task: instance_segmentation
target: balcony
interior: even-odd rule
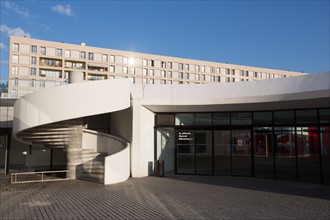
[[[39,62],[40,66],[55,67],[62,67],[62,62],[61,60],[44,58],[40,58]]]

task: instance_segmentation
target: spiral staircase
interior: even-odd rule
[[[67,168],[69,171],[69,178],[74,179],[79,179],[107,184],[117,183],[127,180],[130,174],[130,144],[125,140],[119,137],[87,129],[83,122],[85,117],[108,113],[121,111],[130,107],[130,84],[129,80],[117,80],[115,81],[105,80],[101,81],[82,82],[49,89],[44,89],[22,97],[16,101],[15,105],[13,134],[15,138],[24,143],[41,146],[47,148],[64,148],[66,152],[67,162]]]

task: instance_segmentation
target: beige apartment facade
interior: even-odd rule
[[[82,43],[77,45],[60,42],[54,42],[23,37],[10,36],[10,42],[9,65],[9,75],[8,92],[10,97],[18,97],[38,90],[44,88],[49,88],[61,85],[68,84],[70,74],[78,71],[83,73],[85,80],[96,80],[113,79],[130,78],[133,84],[201,84],[252,81],[294,76],[303,75],[303,73],[230,64],[164,56],[103,48],[92,47]]]

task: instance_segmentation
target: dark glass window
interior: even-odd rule
[[[251,125],[252,123],[252,119],[251,115],[253,115],[249,112],[240,112],[236,113],[231,113],[231,124],[234,125]]]
[[[212,125],[212,114],[210,113],[196,113],[195,116],[195,125]]]
[[[275,127],[274,136],[274,140],[276,151],[276,162],[275,160],[276,168],[276,179],[292,180],[296,180],[296,156],[295,150],[296,152],[295,136],[294,127]]]
[[[256,126],[257,125],[272,124],[273,123],[272,116],[272,112],[254,112],[253,115],[253,122]]]
[[[319,133],[317,127],[296,127],[297,134],[296,139],[296,145],[298,158],[298,175],[299,181],[315,183],[320,183],[320,162],[319,157],[320,159],[319,150]]]
[[[293,124],[294,122],[294,112],[292,111],[275,111],[274,114],[274,123],[277,124]]]
[[[311,109],[313,110],[297,110],[296,113],[296,123],[317,123],[317,110],[315,109]]]
[[[194,123],[194,114],[192,113],[188,113],[186,114],[176,114],[175,117],[175,125],[182,125],[180,126],[187,125],[193,125]]]
[[[319,111],[320,123],[330,123],[330,109],[320,109]]]
[[[274,178],[274,158],[273,143],[273,139],[272,128],[270,127],[255,127],[254,130],[254,157],[255,175],[256,177],[269,178]]]
[[[213,116],[213,125],[230,125],[230,113],[214,113]]]
[[[156,116],[156,120],[155,124],[158,125],[174,125],[174,115],[172,114],[157,114]]]

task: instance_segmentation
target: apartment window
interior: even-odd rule
[[[189,71],[189,64],[185,64],[185,70],[188,71]]]
[[[166,62],[162,61],[161,62],[161,68],[166,68]]]
[[[19,67],[17,66],[12,66],[12,74],[15,75],[19,75]]]
[[[13,97],[17,97],[17,89],[11,89],[11,96]]]
[[[258,77],[258,73],[256,72],[254,72],[254,77],[257,78]]]
[[[132,66],[135,65],[135,58],[131,57],[128,59],[128,64]]]
[[[221,77],[219,76],[217,76],[217,82],[221,82]]]
[[[213,67],[211,67],[211,73],[214,73],[215,72],[215,68]]]
[[[168,84],[172,84],[172,80],[168,80],[167,83]]]
[[[18,86],[18,78],[13,78],[11,82],[12,86]]]
[[[228,77],[226,77],[226,82],[230,82],[230,78]]]
[[[275,74],[272,74],[272,78],[275,78]]]
[[[183,81],[179,81],[179,84],[183,84]]]
[[[215,82],[215,76],[211,76],[211,82]]]
[[[161,77],[164,78],[166,77],[166,72],[167,71],[163,70],[161,72]]]
[[[12,55],[12,63],[19,63],[19,55]]]
[[[161,80],[161,84],[166,84],[166,80]]]
[[[112,63],[116,62],[115,61],[115,56],[114,55],[110,55],[110,60],[108,60]]]
[[[145,66],[147,66],[147,60],[145,59],[142,60],[142,65]]]
[[[115,76],[114,75],[110,75],[109,78],[110,79],[115,79]]]
[[[170,78],[172,78],[172,71],[168,71],[167,77]]]
[[[249,75],[249,71],[245,71],[245,76],[248,77]]]
[[[148,84],[148,79],[147,78],[143,78],[142,80],[142,84]]]
[[[135,77],[131,77],[130,79],[133,84],[135,84]]]
[[[65,50],[65,57],[67,58],[71,58],[71,50]]]
[[[235,69],[233,69],[231,71],[233,76],[234,74],[235,76]]]
[[[40,80],[39,82],[39,86],[42,88],[46,87],[45,86],[45,80]]]
[[[46,55],[46,47],[41,47],[40,53],[43,55]]]
[[[198,80],[199,82],[200,78],[200,74],[196,74],[195,76],[195,80]]]
[[[35,57],[31,57],[31,64],[36,65],[37,63],[37,58]]]
[[[201,72],[205,72],[205,66],[201,66]]]
[[[129,67],[125,66],[123,68],[123,73],[128,74],[128,68]]]
[[[205,81],[205,74],[202,74],[201,77],[202,81]]]
[[[195,71],[198,72],[200,71],[200,66],[198,65],[195,66]]]
[[[183,79],[183,73],[181,72],[178,73],[178,78],[181,79]]]
[[[216,71],[217,74],[220,74],[220,68],[217,68]]]
[[[235,82],[235,78],[233,76],[232,81],[233,82]]]
[[[133,67],[131,67],[131,74],[133,74],[134,76],[135,72],[135,68]]]
[[[111,65],[109,69],[109,72],[114,73],[115,71],[115,66],[113,65]]]
[[[13,51],[15,52],[19,52],[19,44],[18,43],[14,43],[13,46]]]
[[[172,62],[168,62],[168,68],[171,69],[172,69]]]
[[[37,53],[37,46],[33,45],[31,45],[31,53]]]
[[[154,84],[154,79],[149,79],[149,83],[152,84]]]
[[[179,63],[179,70],[183,70],[183,63]]]
[[[35,80],[33,79],[29,81],[29,87],[35,87]]]
[[[269,79],[270,79],[270,74],[268,73],[266,73],[266,78]]]
[[[185,73],[185,79],[189,79],[189,73]]]
[[[242,70],[240,70],[240,76],[244,76],[244,71]]]
[[[150,60],[150,67],[154,67],[154,60]]]
[[[128,64],[128,57],[123,57],[123,62],[124,64]]]
[[[86,52],[82,51],[80,51],[80,59],[86,59]]]
[[[36,74],[36,68],[30,68],[30,75],[35,76]]]
[[[230,75],[230,69],[226,69],[226,74],[229,75]]]
[[[239,81],[244,82],[244,78],[240,78],[242,79]]]
[[[108,62],[108,55],[106,54],[102,54],[102,61],[104,62]]]
[[[56,50],[56,56],[58,57],[62,57],[62,49],[58,48]]]
[[[154,69],[150,69],[149,71],[149,75],[152,76],[154,76]]]
[[[147,76],[148,74],[148,73],[147,69],[143,68],[142,76],[143,74],[143,76]]]
[[[88,54],[88,59],[90,60],[94,60],[94,53],[90,52]]]

